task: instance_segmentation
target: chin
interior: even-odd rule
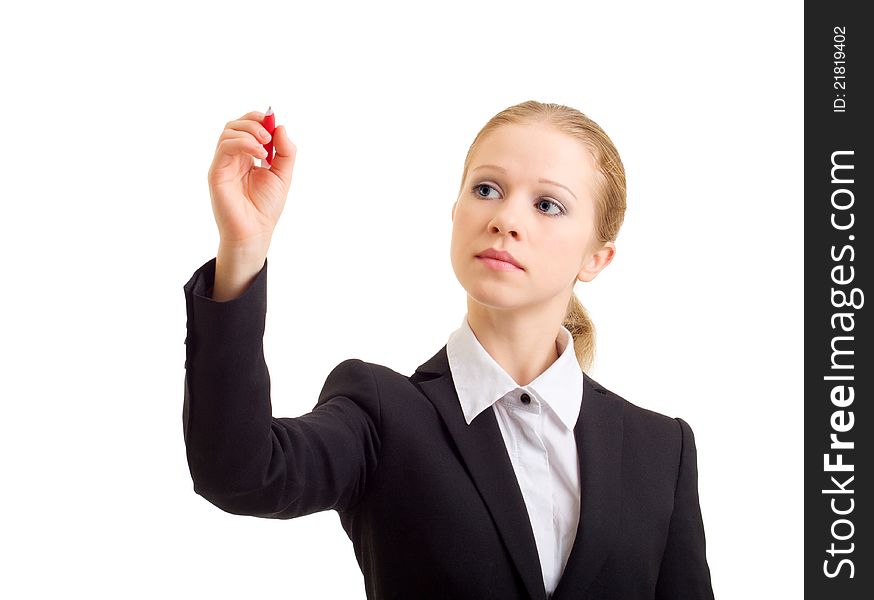
[[[475,302],[481,305],[496,309],[509,309],[518,307],[521,299],[518,294],[511,290],[507,286],[495,285],[483,285],[482,282],[477,282],[470,286],[464,286],[469,298]]]

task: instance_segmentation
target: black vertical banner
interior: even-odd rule
[[[863,3],[823,2],[805,3],[804,78],[804,201],[805,253],[804,309],[805,321],[804,396],[805,476],[804,486],[805,592],[808,597],[834,600],[874,598],[874,536],[871,529],[874,434],[871,405],[874,400],[874,362],[871,351],[874,330],[872,326],[871,249],[874,226],[872,215],[872,123],[874,119],[871,89],[873,21],[862,17]]]

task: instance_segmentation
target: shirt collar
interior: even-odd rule
[[[571,335],[568,329],[562,326],[556,339],[559,356],[549,367],[527,386],[519,386],[499,364],[485,350],[471,329],[465,313],[460,327],[451,334],[447,343],[447,356],[454,383],[467,425],[480,413],[510,392],[519,388],[535,394],[537,398],[552,409],[567,428],[573,430],[579,415],[583,390],[583,375],[575,354]]]

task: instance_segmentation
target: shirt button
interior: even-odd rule
[[[521,402],[526,405],[530,403],[531,399],[529,395],[527,393],[523,393],[520,397]]]

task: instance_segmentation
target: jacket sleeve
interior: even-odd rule
[[[202,265],[184,286],[187,315],[186,352],[183,411],[183,431],[188,464],[195,492],[228,513],[271,518],[291,518],[329,509],[344,510],[354,505],[363,494],[368,476],[375,470],[379,451],[379,399],[377,383],[369,364],[357,359],[344,360],[331,371],[312,411],[297,418],[273,418],[269,374],[263,350],[266,310],[266,282],[267,260],[249,287],[237,298],[222,303],[211,299],[216,258]]]
[[[656,600],[684,599],[693,600],[713,599],[713,595],[710,572],[706,557],[705,535],[699,501],[698,488],[697,455],[694,435],[690,426],[683,419],[675,418],[679,425],[681,440],[680,460],[674,498],[674,506],[669,526],[667,541],[661,564],[656,590]]]

